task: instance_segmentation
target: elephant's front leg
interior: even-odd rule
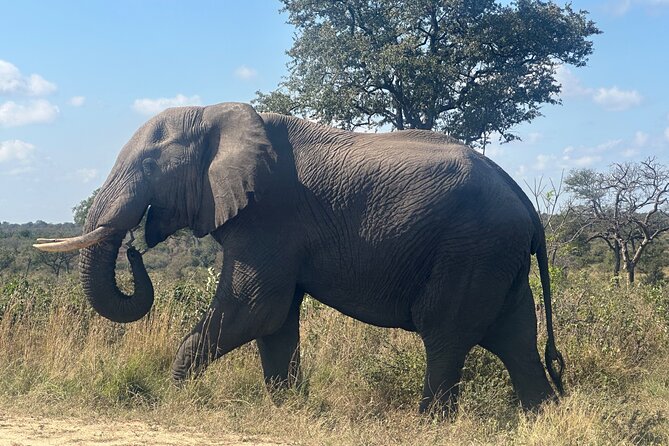
[[[226,327],[229,315],[218,305],[212,304],[205,315],[186,338],[182,342],[172,366],[172,376],[175,381],[180,382],[192,375],[196,376],[202,373],[211,362],[217,358],[253,339],[254,337],[252,327],[242,327],[242,330],[237,329],[233,331]]]
[[[224,267],[215,297],[208,311],[182,343],[172,366],[172,375],[175,381],[180,381],[192,374],[197,375],[203,372],[209,363],[219,357],[254,339],[262,339],[268,348],[260,346],[263,364],[267,363],[266,376],[282,378],[289,373],[290,358],[295,350],[298,338],[297,327],[299,316],[299,302],[295,302],[295,279],[281,271],[259,271],[248,263],[233,260],[228,266],[224,261]],[[296,304],[296,311],[292,308]]]

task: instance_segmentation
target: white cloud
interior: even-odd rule
[[[601,153],[609,151],[621,145],[624,141],[621,139],[616,139],[614,140],[610,140],[593,147],[584,149],[585,152],[590,153]]]
[[[624,150],[623,151],[621,154],[623,157],[630,158],[634,157],[640,153],[640,152],[638,148],[628,148]]]
[[[648,143],[649,139],[649,135],[641,131],[636,131],[635,134],[634,141],[634,145],[638,147],[643,146],[644,146]]]
[[[27,80],[27,91],[29,95],[34,96],[40,96],[50,94],[56,90],[56,85],[46,80],[40,76],[35,74],[31,74]]]
[[[35,148],[32,144],[19,140],[8,140],[6,141],[0,141],[0,163],[4,162],[15,161],[22,163],[29,163],[33,156]]]
[[[561,90],[560,97],[578,97],[591,96],[594,91],[590,88],[584,87],[581,83],[580,79],[576,76],[564,65],[559,65],[556,70],[555,79],[561,86]]]
[[[241,65],[236,69],[234,73],[237,78],[244,80],[249,80],[256,77],[257,76],[257,72],[256,70],[245,65]]]
[[[14,176],[20,176],[29,173],[35,172],[36,170],[33,166],[29,165],[21,165],[23,166],[13,168],[6,172],[7,175]],[[40,180],[35,180],[38,181]]]
[[[622,111],[640,105],[642,101],[641,95],[635,90],[622,90],[617,87],[613,87],[611,88],[600,88],[593,94],[593,99],[597,104],[601,105],[606,109],[610,111]]]
[[[536,157],[536,161],[532,167],[536,170],[541,171],[556,168],[566,170],[574,168],[583,168],[595,166],[605,161],[608,157],[607,153],[611,153],[622,145],[624,141],[620,138],[615,140],[610,140],[594,146],[581,147],[569,146],[564,147],[559,155],[551,154],[541,154]]]
[[[0,127],[13,127],[36,123],[49,122],[54,120],[59,112],[58,107],[43,99],[33,99],[25,101],[18,101],[10,100],[0,103]],[[43,96],[56,91],[56,85],[37,74],[23,75],[17,67],[10,62],[0,59],[0,94],[5,96],[30,97]]]
[[[558,166],[564,169],[590,167],[603,161],[605,154],[620,146],[623,142],[622,138],[614,140],[610,140],[595,146],[587,147],[580,147],[568,146],[564,148]]]
[[[665,139],[668,141],[669,141],[669,127],[667,127],[664,132]]]
[[[645,150],[649,149],[653,144],[653,138],[648,134],[642,131],[636,131],[631,141],[627,143],[627,147],[619,153],[624,157],[629,159],[641,154]]]
[[[536,132],[530,132],[524,140],[529,144],[535,144],[540,141],[543,137],[542,133]]]
[[[554,154],[541,154],[536,156],[536,161],[533,167],[537,170],[545,170],[547,167],[555,162],[557,158]]]
[[[36,123],[52,122],[59,115],[59,108],[46,100],[41,99],[39,100],[33,100],[25,104],[20,104],[12,101],[8,101],[0,104],[0,127],[13,127]]]
[[[17,67],[9,62],[0,59],[0,94],[6,95],[11,94],[33,96],[42,96],[53,92],[57,89],[55,84],[46,80],[38,74],[32,74],[28,76],[24,76]]]
[[[504,149],[499,145],[496,144],[492,144],[487,146],[485,152],[486,156],[492,159],[497,159],[500,157],[504,156]]]
[[[608,5],[606,9],[608,9],[613,15],[617,16],[621,16],[626,14],[631,9],[632,5],[632,0],[618,0]]]
[[[70,98],[68,102],[71,106],[76,107],[80,107],[84,105],[85,103],[86,98],[83,96],[75,96],[71,98]]]
[[[582,168],[591,166],[601,161],[603,157],[599,156],[589,155],[584,156],[573,159],[570,159],[568,164],[573,167]]]
[[[144,98],[135,100],[132,106],[134,110],[142,114],[149,115],[153,115],[158,113],[169,107],[174,107],[190,105],[201,105],[201,98],[197,95],[189,97],[178,93],[174,98],[158,98],[154,99]]]
[[[94,179],[98,176],[98,170],[93,168],[82,168],[75,171],[75,177],[83,183],[88,183]]]
[[[605,6],[605,10],[615,16],[623,16],[632,10],[641,8],[645,9],[647,13],[656,14],[658,10],[669,6],[669,0],[614,0]]]
[[[589,98],[599,105],[610,111],[622,111],[640,105],[643,99],[640,93],[635,90],[623,90],[615,86],[610,88],[599,88],[595,89],[583,86],[579,78],[563,65],[559,65],[556,70],[555,79],[561,86],[560,97]]]

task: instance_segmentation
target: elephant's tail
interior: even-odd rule
[[[555,343],[555,338],[553,329],[550,281],[545,235],[541,241],[536,252],[542,288],[546,319],[547,339],[545,350],[545,362],[549,375],[560,395],[564,395],[564,389],[562,381],[562,375],[565,364],[562,354],[557,349]]]

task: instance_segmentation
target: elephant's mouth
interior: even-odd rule
[[[41,238],[37,239],[37,243],[32,245],[37,249],[48,252],[63,252],[86,248],[93,245],[100,243],[118,231],[112,228],[104,226],[101,226],[96,229],[80,236],[60,239],[45,239]]]

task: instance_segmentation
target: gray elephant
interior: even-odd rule
[[[112,321],[129,322],[143,318],[153,303],[153,287],[137,250],[128,249],[135,287],[133,295],[124,295],[116,285],[114,273],[118,251],[127,232],[138,225],[148,208],[145,232],[147,245],[153,247],[181,228],[189,227],[198,238],[210,234],[220,243],[224,256],[220,282],[208,311],[180,346],[171,370],[176,381],[203,370],[213,360],[254,339],[257,343],[267,384],[288,385],[295,381],[299,364],[299,309],[305,293],[351,317],[376,326],[400,328],[418,333],[424,342],[427,363],[420,411],[436,406],[449,411],[455,408],[463,364],[469,351],[478,343],[504,362],[523,408],[532,409],[555,397],[537,350],[536,318],[528,277],[532,253],[537,255],[544,298],[548,336],[545,364],[556,390],[562,392],[561,375],[564,363],[554,343],[544,230],[532,205],[516,183],[492,161],[441,133],[413,130],[379,134],[360,134],[338,130],[292,117],[273,114],[257,114],[250,105],[229,103],[203,107],[185,107],[166,110],[145,123],[125,146],[90,208],[83,236],[34,245],[43,250],[81,249],[81,281],[86,295],[97,312]]]

